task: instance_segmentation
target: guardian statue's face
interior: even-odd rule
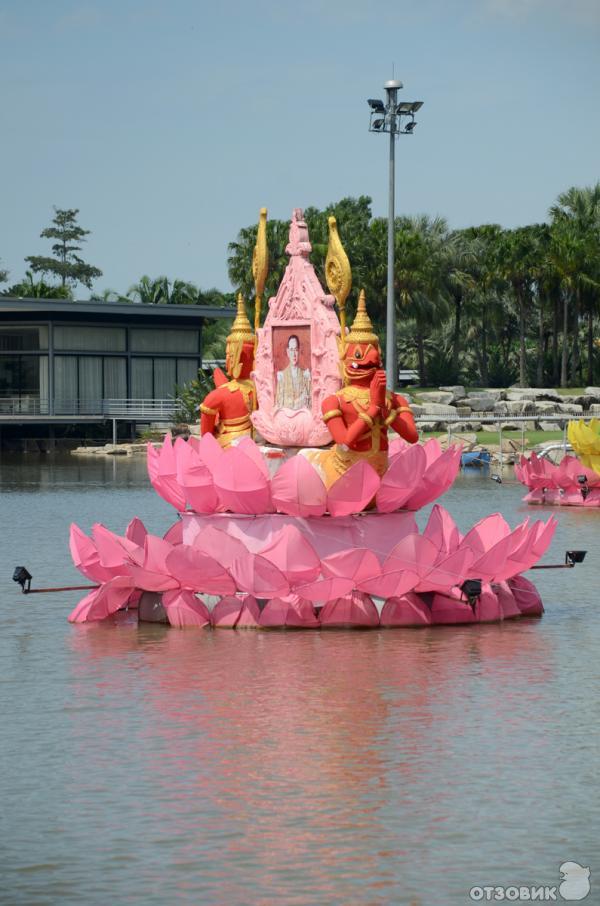
[[[369,384],[375,371],[381,367],[381,354],[378,346],[371,343],[350,343],[346,348],[344,358],[344,370],[346,378],[352,383],[365,384]]]

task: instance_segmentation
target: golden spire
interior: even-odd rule
[[[239,293],[237,299],[237,312],[236,317],[233,323],[231,331],[227,339],[233,341],[250,342],[254,342],[254,336],[251,325],[247,316],[243,296]]]
[[[336,218],[331,215],[328,219],[329,229],[329,242],[325,265],[325,273],[328,288],[335,297],[339,307],[340,314],[342,349],[345,342],[346,321],[345,316],[345,304],[352,285],[352,275],[349,261],[338,233]]]
[[[252,270],[255,286],[255,322],[254,326],[256,332],[260,327],[262,297],[268,272],[268,252],[266,227],[267,217],[267,209],[263,207],[260,211],[257,236],[257,240],[253,251],[252,266]]]
[[[346,343],[370,343],[379,347],[379,340],[375,332],[366,308],[366,299],[364,289],[360,291],[356,315],[349,333],[346,338]]]

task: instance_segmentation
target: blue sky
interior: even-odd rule
[[[231,0],[227,3],[171,0],[0,0],[0,82],[2,97],[0,259],[14,281],[24,276],[26,254],[47,254],[49,243],[38,236],[51,219],[53,206],[80,208],[80,225],[92,230],[83,257],[104,271],[94,288],[124,291],[143,274],[191,280],[200,286],[227,289],[227,244],[267,206],[271,217],[287,219],[294,207],[322,206],[346,196],[371,195],[376,216],[387,213],[387,137],[369,134],[367,97],[383,97],[382,84],[394,74],[405,83],[400,99],[424,101],[415,135],[398,140],[397,213],[443,215],[453,227],[496,221],[507,227],[544,220],[557,194],[573,185],[591,185],[600,178],[600,3],[596,0],[343,0]]]

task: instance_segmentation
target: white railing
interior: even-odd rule
[[[177,407],[177,401],[173,399],[68,399],[60,398],[54,400],[52,415],[59,416],[85,416],[102,418],[141,419],[152,421],[171,421]],[[0,397],[0,416],[28,416],[32,417],[51,416],[48,398],[22,396],[20,397]]]

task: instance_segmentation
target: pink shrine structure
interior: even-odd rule
[[[268,443],[260,447],[247,433],[224,447],[209,431],[187,441],[167,435],[160,450],[148,444],[148,474],[153,488],[179,515],[164,537],[154,536],[134,517],[122,537],[97,523],[89,536],[73,524],[69,543],[76,568],[97,584],[68,617],[73,623],[108,620],[122,610],[137,611],[140,620],[159,619],[179,628],[294,629],[413,627],[478,623],[541,615],[543,606],[534,584],[523,575],[543,557],[554,535],[556,519],[525,521],[512,529],[499,513],[486,516],[463,535],[448,512],[436,502],[423,531],[418,528],[413,512],[437,500],[451,485],[460,467],[461,447],[443,450],[435,438],[421,444],[391,438],[382,469],[378,470],[359,452],[341,475],[328,485],[309,455],[280,447],[322,447],[332,442],[326,421],[343,413],[322,412],[328,398],[353,389],[342,385],[339,347],[340,327],[332,296],[325,294],[309,261],[311,247],[300,209],[293,212],[287,251],[290,260],[263,327],[259,329],[254,373],[258,409],[250,413],[255,428]],[[353,327],[355,342],[342,347],[348,373],[380,375],[347,397],[357,408],[356,437],[378,436],[396,423],[394,394],[376,394],[381,378],[378,344],[372,335],[363,297]],[[344,276],[342,258],[331,255],[332,273]],[[335,295],[342,313],[350,283]],[[279,445],[274,461],[269,444]]]

